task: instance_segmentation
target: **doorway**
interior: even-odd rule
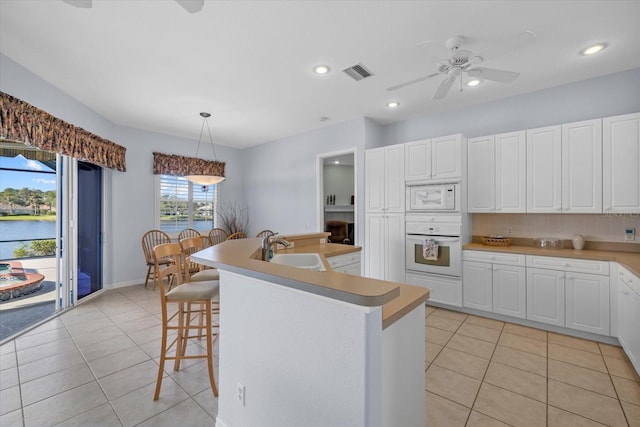
[[[318,189],[319,201],[318,206],[319,230],[333,232],[329,239],[333,243],[348,244],[353,245],[357,243],[356,222],[357,214],[355,201],[357,197],[355,149],[323,154],[318,156]]]

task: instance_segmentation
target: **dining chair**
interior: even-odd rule
[[[205,269],[204,265],[191,261],[191,255],[205,248],[204,240],[203,237],[208,241],[208,237],[204,236],[191,237],[180,240],[180,245],[184,262],[183,268],[185,275],[189,274],[189,281],[193,282],[215,280],[219,280],[219,273],[217,269],[213,268]]]
[[[328,239],[330,243],[350,244],[351,242],[348,236],[348,223],[345,221],[326,221],[325,230],[331,233]]]
[[[222,242],[226,240],[228,236],[228,234],[224,229],[220,228],[214,228],[209,231],[208,235],[212,246]]]
[[[156,289],[157,276],[155,267],[155,263],[153,255],[153,249],[157,244],[170,243],[171,239],[169,235],[162,230],[148,230],[142,237],[142,241],[141,242],[144,255],[147,266],[147,272],[145,282],[145,288],[147,287],[149,278],[150,278],[153,271],[153,285],[152,289]],[[170,260],[161,260],[161,264],[167,264],[171,262]]]
[[[227,240],[243,239],[247,238],[247,237],[246,233],[242,232],[236,232],[227,237],[226,241]]]
[[[189,283],[189,275],[184,283],[181,258],[182,254],[181,246],[177,243],[164,243],[156,246],[153,251],[158,277],[158,283],[161,297],[162,325],[161,351],[154,397],[158,401],[164,374],[165,360],[174,360],[174,371],[178,371],[180,367],[180,362],[185,359],[206,359],[207,363],[209,380],[214,396],[218,397],[218,391],[215,379],[213,360],[213,338],[212,299],[217,297],[219,293],[219,281],[205,281]],[[187,355],[187,344],[193,338],[201,338],[206,337],[206,354],[199,354]],[[172,289],[167,291],[165,287],[165,279],[169,284],[172,277],[176,277],[177,285]],[[204,315],[204,324],[192,324],[193,317]],[[176,337],[168,344],[168,335],[170,331],[176,331]],[[172,263],[166,264],[160,263],[165,259],[171,259]],[[171,355],[172,348],[175,348],[175,353]]]
[[[198,231],[194,229],[190,228],[183,230],[179,232],[178,237],[178,241],[179,241],[185,238],[192,237],[196,237],[201,235],[202,234]]]
[[[269,237],[274,235],[277,234],[270,230],[266,229],[264,230],[263,230],[258,233],[257,233],[256,237],[259,238]]]

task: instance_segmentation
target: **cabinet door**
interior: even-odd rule
[[[367,212],[382,212],[385,207],[385,202],[384,198],[385,190],[385,152],[383,147],[378,149],[373,149],[365,151],[365,200]]]
[[[551,126],[542,128],[527,130],[526,134],[527,184],[526,196],[527,200],[527,213],[557,213],[561,212],[562,169],[561,126]]]
[[[432,159],[431,150],[432,152],[431,140],[421,140],[410,142],[405,144],[405,181],[424,181],[430,179],[432,172],[431,167]]]
[[[496,207],[495,202],[495,145],[493,136],[468,139],[468,182],[469,186],[468,195],[468,206],[469,212],[494,212]]]
[[[496,158],[495,177],[495,206],[497,212],[514,213],[526,213],[526,135],[525,131],[495,135],[495,154]]]
[[[387,280],[401,283],[405,282],[405,229],[404,214],[388,214],[385,219],[385,229],[386,233],[385,248],[385,272],[384,280]]]
[[[365,221],[365,236],[366,236],[364,252],[365,260],[365,276],[372,278],[384,280],[385,274],[384,265],[385,267],[385,219],[383,214],[367,214]]]
[[[568,272],[566,275],[565,281],[566,297],[566,327],[603,335],[609,335],[609,277],[605,276]]]
[[[620,323],[619,340],[628,357],[638,372],[640,372],[640,334],[638,333],[637,326],[640,321],[640,295],[637,294],[622,281],[620,281],[619,306]]]
[[[493,265],[493,312],[510,316],[526,319],[526,276],[525,267],[498,265]]]
[[[462,284],[459,278],[449,278],[446,276],[415,273],[408,272],[406,275],[406,283],[413,285],[429,288],[430,294],[429,301],[460,307],[462,306]]]
[[[527,308],[526,317],[527,319],[560,326],[565,326],[565,286],[564,281],[565,273],[561,271],[550,270],[531,268],[527,268],[527,278],[526,282],[527,294]]]
[[[602,119],[586,121],[562,125],[562,212],[577,213],[602,213]]]
[[[457,134],[449,136],[432,139],[432,179],[458,179],[462,177],[462,165],[463,167],[462,150],[463,146],[462,135]]]
[[[390,212],[400,212],[404,213],[405,209],[404,201],[405,197],[404,168],[404,145],[395,145],[393,146],[385,147],[385,166],[384,170],[385,176],[385,211]]]
[[[492,265],[488,263],[483,263],[468,261],[463,261],[463,306],[480,310],[488,311],[492,311],[492,282],[493,278],[492,271]]]
[[[603,212],[628,213],[636,213],[640,212],[640,158],[640,113],[626,115],[603,119]]]

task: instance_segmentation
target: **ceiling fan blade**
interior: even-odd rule
[[[449,91],[455,81],[456,77],[457,76],[450,76],[441,82],[437,89],[432,97],[432,99],[441,99],[445,97]]]
[[[187,11],[192,14],[198,12],[202,10],[204,4],[204,0],[174,0]]]
[[[92,6],[92,0],[63,0],[63,2],[78,8],[91,8]]]
[[[485,80],[495,81],[505,83],[509,83],[515,81],[519,77],[520,73],[508,71],[487,68],[481,67],[477,67],[467,71],[467,74],[471,77],[477,78]]]
[[[393,91],[413,84],[421,82],[433,77],[440,75],[442,73],[434,73],[429,75],[418,78],[389,88],[388,87],[387,91]]]

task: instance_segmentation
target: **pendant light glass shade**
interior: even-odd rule
[[[199,167],[198,170],[194,170],[184,177],[189,181],[199,185],[204,185],[206,186],[216,184],[223,182],[225,178],[223,174],[218,175],[214,173],[208,174]],[[215,149],[207,119],[212,115],[206,112],[201,112],[199,116],[203,117],[203,122],[199,138],[195,157],[197,158],[200,145],[205,126],[206,125],[210,142],[212,149],[215,163],[216,160]]]

